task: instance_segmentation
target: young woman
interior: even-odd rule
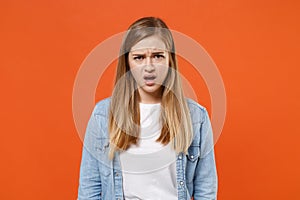
[[[179,74],[177,70],[177,64],[173,39],[171,32],[161,19],[153,17],[145,17],[134,22],[129,28],[122,43],[118,63],[114,90],[112,96],[97,103],[90,118],[86,131],[82,156],[78,195],[78,200],[99,199],[134,200],[138,199],[157,200],[161,199],[168,200],[182,199],[209,200],[216,199],[217,193],[217,177],[214,154],[212,130],[208,114],[205,108],[197,103],[184,97]]]

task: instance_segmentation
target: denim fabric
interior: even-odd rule
[[[115,156],[113,160],[109,160],[108,155],[109,145],[108,122],[108,117],[110,98],[97,102],[87,125],[82,152],[82,157],[80,169],[80,175],[78,193],[78,200],[123,200],[122,174],[119,156],[119,152],[115,152]],[[196,200],[213,200],[217,199],[217,176],[213,145],[214,147],[212,129],[208,114],[205,108],[191,99],[186,99],[190,110],[193,127],[193,140],[188,150],[188,154],[180,153],[176,154],[176,165],[177,183],[178,199],[183,200],[188,200],[192,197]],[[156,199],[154,193],[152,199]]]

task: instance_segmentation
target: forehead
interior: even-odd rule
[[[156,50],[166,50],[166,46],[164,42],[157,36],[149,36],[151,37],[144,38],[144,39],[140,41],[131,48],[131,51],[141,51],[149,49]]]

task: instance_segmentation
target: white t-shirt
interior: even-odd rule
[[[141,199],[146,200],[177,200],[176,162],[176,153],[171,147],[170,143],[165,146],[155,140],[160,136],[162,125],[160,118],[161,108],[161,104],[148,104],[140,103],[140,139],[138,145],[131,145],[128,150],[120,153],[120,158],[123,177],[123,184],[124,196],[126,200],[137,200]]]

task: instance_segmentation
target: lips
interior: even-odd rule
[[[151,86],[155,84],[155,82],[156,76],[154,75],[146,75],[142,78],[144,78],[145,83],[147,86]]]
[[[154,75],[150,75],[152,76],[148,75],[143,77],[145,78],[143,79],[148,80],[153,80],[157,77]]]

